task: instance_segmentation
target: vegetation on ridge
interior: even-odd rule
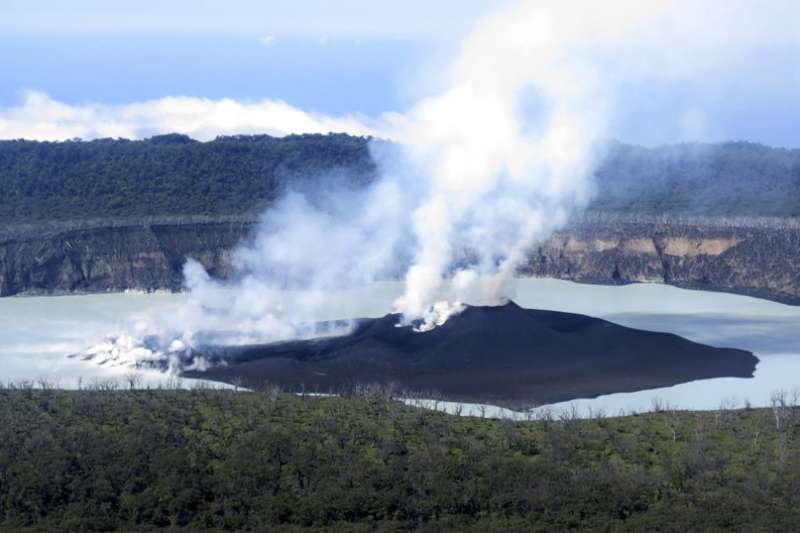
[[[6,224],[41,221],[181,215],[236,215],[257,213],[289,187],[318,189],[341,183],[360,185],[373,180],[377,170],[369,149],[369,139],[341,134],[317,135],[295,135],[279,138],[263,135],[221,137],[209,142],[198,142],[184,135],[170,134],[139,141],[104,139],[89,141],[41,142],[22,140],[0,141],[0,221]],[[649,148],[613,143],[596,174],[597,194],[589,209],[610,213],[733,216],[800,216],[800,150],[777,149],[751,143],[689,144]]]
[[[606,159],[597,172],[598,193],[590,208],[604,212],[643,215],[661,214],[674,215],[800,217],[800,149],[789,150],[745,142],[728,142],[713,144],[689,143],[650,148],[616,143],[612,145]]]
[[[0,142],[0,221],[5,223],[162,215],[221,215],[257,213],[290,185],[300,188],[311,183],[316,189],[345,181],[357,184],[373,179],[374,165],[367,147],[368,139],[341,134],[319,135],[295,135],[279,138],[266,135],[221,137],[211,142],[198,142],[184,135],[170,134],[139,141],[102,139],[92,141],[42,142],[20,140]]]

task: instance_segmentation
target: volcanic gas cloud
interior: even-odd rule
[[[439,91],[402,113],[387,113],[362,127],[376,135],[371,147],[380,175],[368,186],[292,190],[265,214],[256,234],[233,253],[234,277],[224,282],[210,278],[199,263],[189,259],[184,270],[188,301],[178,312],[142,320],[133,338],[147,338],[148,358],[167,354],[176,339],[189,348],[205,343],[238,344],[296,339],[315,335],[302,325],[315,322],[320,306],[337,291],[399,276],[405,281],[405,291],[393,304],[402,321],[426,332],[441,325],[464,308],[463,302],[502,305],[512,296],[510,281],[532,245],[566,222],[570,214],[585,205],[592,193],[591,174],[602,154],[608,127],[624,113],[624,103],[616,99],[620,87],[660,77],[678,81],[708,68],[723,68],[746,55],[764,33],[791,35],[792,28],[771,28],[766,22],[780,20],[781,1],[763,5],[733,1],[684,2],[680,1],[557,2],[526,0],[486,16],[462,42],[458,55],[439,80]]]

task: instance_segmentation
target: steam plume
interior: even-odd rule
[[[765,7],[740,1],[677,2],[620,0],[616,2],[547,2],[528,0],[483,19],[464,43],[450,70],[448,87],[402,114],[386,114],[373,130],[397,143],[375,143],[372,148],[381,170],[380,178],[365,190],[326,191],[323,199],[303,191],[292,193],[268,213],[254,239],[235,252],[236,281],[226,284],[210,279],[199,264],[190,261],[184,269],[190,301],[182,318],[181,342],[191,347],[201,332],[231,330],[238,337],[227,341],[274,340],[321,333],[302,327],[314,319],[315,311],[333,291],[399,275],[405,279],[405,293],[395,301],[395,310],[423,331],[437,326],[462,309],[465,300],[497,305],[510,297],[511,279],[532,245],[564,223],[572,211],[585,205],[592,193],[591,174],[620,104],[615,98],[621,85],[634,80],[662,78],[677,80],[727,64],[759,43],[761,38],[798,40],[794,26],[784,24],[785,12],[798,13],[791,3],[775,2]]]

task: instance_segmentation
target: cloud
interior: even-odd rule
[[[225,98],[216,100],[196,97],[173,96],[121,105],[109,105],[94,103],[72,105],[57,101],[45,93],[36,91],[25,91],[19,105],[0,108],[0,139],[64,140],[74,138],[92,139],[105,137],[142,138],[156,134],[178,132],[203,141],[222,135],[245,134],[267,134],[281,136],[296,133],[315,133],[344,132],[356,135],[374,135],[378,133],[368,118],[354,115],[330,116],[304,111],[279,100],[265,100],[246,102]]]
[[[275,35],[266,35],[259,38],[259,42],[261,45],[268,46],[274,43],[275,39]]]

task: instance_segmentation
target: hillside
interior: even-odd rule
[[[683,144],[650,148],[614,143],[596,175],[598,188],[597,195],[590,208],[602,212],[644,215],[670,215],[799,217],[800,213],[800,149],[788,150],[744,142],[729,142],[716,144]]]
[[[129,218],[170,215],[211,215],[256,214],[278,196],[289,183],[300,188],[307,182],[316,188],[344,180],[357,184],[371,179],[375,168],[367,148],[368,139],[341,134],[319,135],[297,135],[278,138],[265,135],[224,137],[208,142],[199,142],[182,135],[170,134],[139,141],[104,139],[91,141],[39,142],[21,140],[0,142],[0,223],[7,224],[26,222],[107,218]]]
[[[183,135],[169,134],[138,141],[103,139],[91,141],[44,142],[17,140],[0,142],[0,221],[7,225],[25,222],[181,215],[227,215],[256,214],[276,198],[287,186],[324,188],[332,182],[360,185],[374,178],[377,169],[368,149],[369,139],[341,134],[271,137],[266,135],[221,137],[209,142],[197,142]],[[597,194],[589,209],[608,213],[725,216],[800,216],[800,150],[788,150],[741,142],[717,144],[688,144],[649,148],[612,143],[604,162],[596,172]]]
[[[19,532],[102,531],[365,531],[793,531],[800,519],[800,446],[797,407],[778,401],[775,410],[728,410],[706,413],[663,411],[654,414],[580,421],[567,414],[531,422],[462,418],[404,406],[379,395],[364,394],[345,398],[317,398],[283,395],[271,387],[260,392],[148,390],[123,392],[105,384],[100,390],[66,391],[18,389],[0,391],[0,530]]]

